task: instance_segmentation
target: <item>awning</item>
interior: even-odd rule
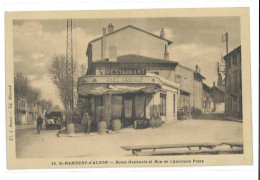
[[[89,75],[81,77],[79,77],[78,82],[77,90],[78,94],[82,96],[93,95],[112,94],[116,94],[133,93],[138,92],[151,93],[156,92],[162,88],[164,86],[168,88],[177,89],[179,89],[179,84],[177,84],[161,77],[154,74],[149,74],[147,73],[146,75],[142,75],[138,76],[134,75],[128,76],[109,76],[103,75],[99,76],[93,75]]]
[[[117,94],[134,93],[138,92],[151,93],[158,91],[160,88],[161,87],[155,84],[147,84],[143,85],[139,84],[123,84],[117,85],[99,84],[86,84],[78,87],[78,93],[83,96],[92,95],[112,94]]]

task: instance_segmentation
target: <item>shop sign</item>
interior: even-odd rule
[[[100,76],[98,77],[81,77],[79,80],[79,84],[92,83],[127,83],[144,83],[161,84],[161,82],[157,77],[141,76]]]
[[[134,68],[120,69],[110,68],[106,68],[105,71],[105,75],[146,75],[146,70],[142,68]]]

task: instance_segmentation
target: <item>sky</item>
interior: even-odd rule
[[[113,23],[115,30],[128,25],[132,25],[159,36],[162,28],[165,30],[166,38],[174,43],[169,46],[170,60],[176,61],[180,64],[188,67],[194,69],[196,64],[200,67],[201,73],[206,78],[205,83],[212,86],[213,82],[217,80],[216,67],[216,62],[220,61],[221,54],[226,55],[225,43],[221,42],[221,35],[227,32],[229,33],[229,52],[240,45],[240,21],[239,17],[177,17],[172,18],[141,18],[99,19],[75,19],[73,22],[73,46],[74,58],[79,65],[83,64],[87,65],[87,60],[86,53],[88,42],[102,35],[102,28],[107,27],[109,23]],[[16,20],[13,22],[14,62],[15,72],[25,72],[32,83],[32,86],[40,88],[42,92],[42,98],[51,100],[62,108],[62,103],[58,97],[56,88],[46,73],[46,66],[50,61],[54,55],[66,54],[66,19],[61,20]]]

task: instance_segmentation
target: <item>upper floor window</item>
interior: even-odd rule
[[[227,62],[227,69],[230,69],[231,67],[231,59],[228,59]]]
[[[237,54],[234,54],[232,58],[234,66],[235,65],[237,64]]]

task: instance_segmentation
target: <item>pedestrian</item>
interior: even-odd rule
[[[39,117],[37,119],[37,132],[39,135],[42,127],[43,121],[43,119],[40,114]]]
[[[91,118],[88,113],[85,113],[82,120],[84,126],[84,130],[85,134],[88,133],[89,135],[90,131],[91,123],[92,122]]]

